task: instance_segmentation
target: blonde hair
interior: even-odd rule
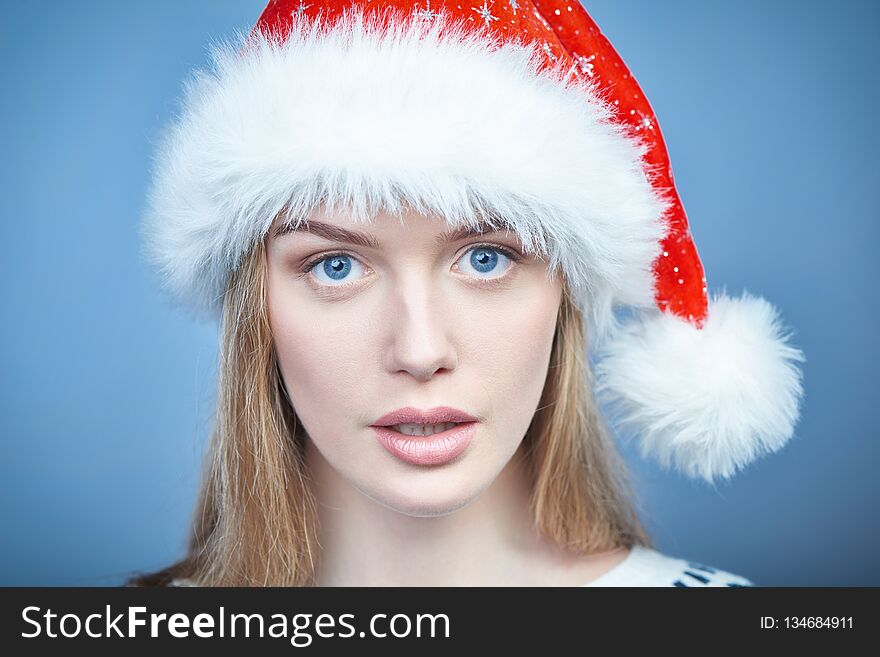
[[[179,577],[204,586],[312,586],[319,552],[316,538],[318,519],[304,458],[304,435],[283,385],[268,319],[266,283],[267,265],[264,241],[257,244],[231,276],[225,294],[221,331],[221,356],[215,424],[206,452],[205,471],[194,516],[186,557],[161,571],[133,576],[127,583],[138,586],[162,586]],[[564,284],[546,384],[538,408],[524,438],[524,451],[533,481],[531,504],[536,529],[568,550],[586,554],[651,543],[637,516],[625,466],[597,411],[586,348],[587,338],[582,318]]]

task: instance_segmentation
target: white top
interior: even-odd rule
[[[636,586],[659,587],[693,587],[756,586],[750,579],[713,567],[696,562],[669,556],[650,548],[634,545],[629,554],[622,562],[585,586],[610,587],[631,587]]]
[[[634,545],[626,558],[613,568],[584,586],[609,587],[733,587],[756,586],[750,579],[713,567],[696,562],[669,556],[650,548]],[[194,586],[190,581],[183,579],[174,579],[169,586]]]

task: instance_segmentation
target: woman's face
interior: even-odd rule
[[[411,212],[401,219],[382,213],[367,224],[321,210],[309,217],[308,226],[276,236],[274,226],[267,239],[269,317],[283,380],[299,420],[314,446],[341,479],[382,505],[412,516],[442,515],[467,505],[494,481],[518,448],[538,406],[545,381],[562,290],[559,273],[550,278],[545,260],[523,253],[521,242],[508,230],[456,236],[444,220]],[[428,436],[397,436],[397,453],[372,425],[389,412],[406,407],[424,410],[451,406],[477,419],[470,427],[470,441],[433,441],[454,451],[419,450]],[[341,230],[360,234],[359,240],[343,236]],[[419,460],[405,457],[413,451],[424,454]],[[462,423],[451,434],[469,426]]]

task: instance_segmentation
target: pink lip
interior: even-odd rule
[[[404,461],[418,465],[439,465],[450,461],[460,455],[470,444],[475,434],[477,422],[473,421],[460,424],[445,431],[428,436],[410,436],[384,426],[372,426],[380,443],[387,451]],[[431,424],[440,422],[416,422],[420,424]],[[447,420],[451,422],[456,420]]]
[[[386,414],[375,421],[371,426],[376,427],[387,427],[398,424],[440,424],[450,422],[462,423],[469,422],[476,422],[477,418],[455,408],[441,406],[425,410],[409,407],[401,408]],[[442,434],[434,434],[438,436]]]

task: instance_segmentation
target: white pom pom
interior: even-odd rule
[[[609,402],[614,422],[634,430],[643,457],[652,457],[668,469],[670,464],[690,477],[701,477],[711,483],[717,477],[727,478],[763,454],[779,450],[792,435],[799,413],[802,394],[802,374],[797,363],[805,361],[802,351],[786,343],[791,335],[784,333],[776,309],[766,300],[745,293],[741,299],[731,299],[723,294],[710,301],[708,317],[702,330],[670,313],[659,312],[641,321],[633,321],[615,332],[597,354],[597,394],[601,400]]]

